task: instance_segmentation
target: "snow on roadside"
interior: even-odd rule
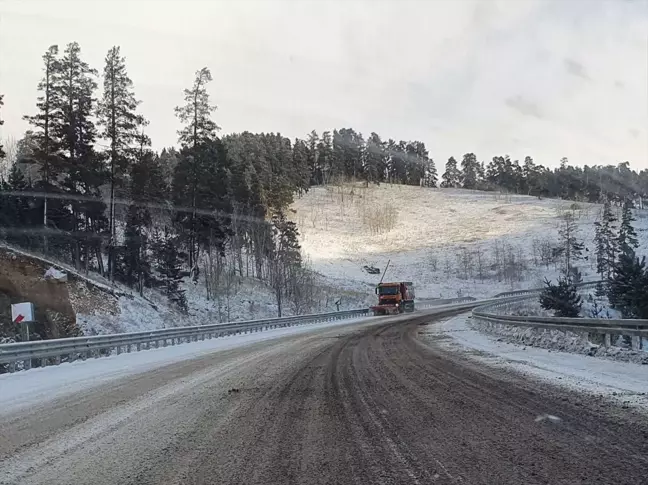
[[[214,352],[253,344],[260,341],[277,339],[287,336],[305,333],[328,327],[365,323],[374,320],[373,316],[275,329],[262,332],[237,335],[196,342],[163,348],[124,354],[84,361],[80,361],[26,371],[0,375],[0,414],[13,412],[26,406],[41,405],[47,401],[77,392],[90,389],[111,381],[138,374],[174,363],[207,355]]]
[[[444,347],[452,351],[467,352],[470,357],[491,365],[511,369],[536,378],[558,385],[600,396],[608,397],[623,405],[636,406],[648,411],[648,366],[633,363],[619,362],[576,354],[560,352],[539,348],[522,346],[502,341],[469,328],[466,313],[427,327],[424,335]]]

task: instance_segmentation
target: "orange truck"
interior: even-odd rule
[[[375,291],[378,296],[378,305],[370,307],[374,315],[387,315],[408,312],[413,312],[415,308],[414,303],[415,296],[413,282],[400,282],[384,283],[380,282]]]

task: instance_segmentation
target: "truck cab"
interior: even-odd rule
[[[406,312],[410,312],[414,310],[414,288],[412,282],[393,282],[389,283],[381,283],[377,286],[375,291],[378,296],[378,305],[371,307],[375,315],[382,315]]]

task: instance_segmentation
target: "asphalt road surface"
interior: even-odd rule
[[[525,379],[502,370],[486,368],[455,354],[449,354],[418,338],[419,324],[438,318],[418,315],[358,325],[341,326],[215,353],[202,358],[178,363],[47,403],[16,415],[0,415],[0,484],[242,484],[491,484],[648,484],[648,426],[641,415],[598,400]]]

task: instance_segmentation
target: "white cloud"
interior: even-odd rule
[[[40,56],[50,44],[79,41],[84,57],[100,71],[106,51],[114,44],[121,45],[145,115],[151,119],[150,133],[157,148],[175,142],[177,125],[172,108],[182,101],[182,89],[191,83],[193,72],[204,65],[211,68],[214,79],[210,89],[220,110],[214,116],[225,131],[279,131],[291,137],[348,125],[368,134],[373,130],[386,137],[424,140],[438,162],[473,150],[483,161],[503,152],[519,159],[530,153],[538,162],[555,166],[562,155],[579,164],[614,163],[628,159],[637,168],[648,168],[648,14],[646,1],[624,2],[571,0],[567,2],[516,1],[308,1],[110,1],[70,1],[32,0],[28,2],[5,1],[0,6],[0,92],[5,93],[4,132],[19,135],[28,127],[19,117],[34,110],[37,83],[40,76]]]

